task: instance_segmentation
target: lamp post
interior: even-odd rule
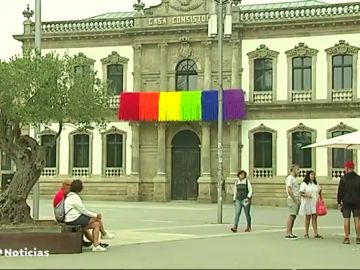
[[[41,0],[35,0],[35,52],[37,55],[41,55]],[[33,189],[33,217],[35,220],[39,220],[39,209],[40,189],[40,185],[39,180],[34,184]],[[40,125],[36,124],[34,128],[34,139],[37,140],[38,134],[40,131]]]
[[[208,35],[214,37],[217,33],[218,41],[218,55],[219,59],[218,74],[218,139],[217,147],[218,157],[218,171],[217,194],[217,223],[222,224],[222,218],[223,202],[222,191],[224,183],[223,170],[223,44],[224,32],[226,37],[230,37],[232,33],[232,4],[237,5],[241,3],[241,0],[214,0],[211,7],[209,20],[209,24]],[[226,4],[225,22],[224,20],[223,5]],[[218,3],[218,12],[217,17],[215,13],[216,9],[216,3]],[[216,19],[217,21],[217,30],[216,27]]]

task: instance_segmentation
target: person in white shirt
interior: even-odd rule
[[[252,190],[252,186],[250,182],[247,178],[247,173],[243,169],[237,173],[238,178],[235,182],[234,186],[234,190],[233,199],[235,206],[235,216],[234,225],[231,229],[232,232],[237,232],[238,225],[242,209],[243,207],[247,222],[247,227],[244,232],[251,232],[251,216],[250,212],[251,204]]]
[[[315,238],[324,238],[318,234],[317,215],[316,208],[316,204],[318,200],[321,195],[321,188],[316,181],[315,172],[311,170],[307,171],[303,181],[300,185],[300,192],[301,200],[299,214],[305,216],[305,233],[304,237],[309,239],[309,230],[310,220],[311,220]]]
[[[78,194],[83,190],[83,185],[81,180],[74,180],[71,185],[70,191],[66,196],[64,206],[65,204],[65,223],[68,225],[82,225],[83,230],[87,230],[92,229],[92,233],[93,251],[107,251],[107,248],[103,247],[100,243],[99,238],[101,231],[101,239],[109,239],[114,238],[115,235],[105,231],[102,220],[102,214],[87,210]]]
[[[285,239],[291,239],[289,240],[297,239],[297,236],[294,235],[292,231],[297,214],[298,215],[300,203],[299,192],[299,185],[296,179],[296,178],[299,174],[300,170],[299,169],[299,165],[295,164],[293,164],[290,168],[290,173],[286,178],[286,182],[287,203],[289,210],[289,215],[287,221],[286,230],[286,234]]]

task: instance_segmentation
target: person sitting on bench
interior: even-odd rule
[[[65,217],[65,223],[68,225],[82,225],[83,230],[87,230],[92,229],[92,235],[93,251],[107,251],[107,248],[100,245],[99,238],[101,231],[101,239],[111,239],[115,237],[115,235],[110,233],[105,230],[102,220],[102,215],[99,213],[95,213],[86,209],[82,201],[82,200],[78,194],[83,190],[83,184],[81,180],[74,180],[71,184],[70,191],[67,195],[65,202],[65,213],[68,213]]]

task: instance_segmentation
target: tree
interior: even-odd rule
[[[23,57],[15,57],[7,62],[0,61],[0,148],[14,163],[16,167],[16,172],[8,188],[0,194],[0,224],[33,222],[30,213],[30,208],[27,204],[26,200],[32,188],[40,176],[45,165],[45,157],[46,149],[56,144],[56,139],[60,136],[64,123],[70,123],[84,129],[103,126],[111,113],[108,101],[111,94],[108,87],[97,78],[96,73],[89,68],[75,69],[74,58],[67,55],[61,57],[52,53],[44,56],[27,55]],[[46,145],[40,145],[37,140],[22,132],[23,128],[43,124],[47,125],[51,123],[58,123],[59,129],[53,141]]]

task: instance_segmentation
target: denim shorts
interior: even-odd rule
[[[81,227],[85,227],[90,223],[90,219],[92,219],[88,216],[82,214],[75,220],[70,222],[66,222],[67,225],[81,225]]]

